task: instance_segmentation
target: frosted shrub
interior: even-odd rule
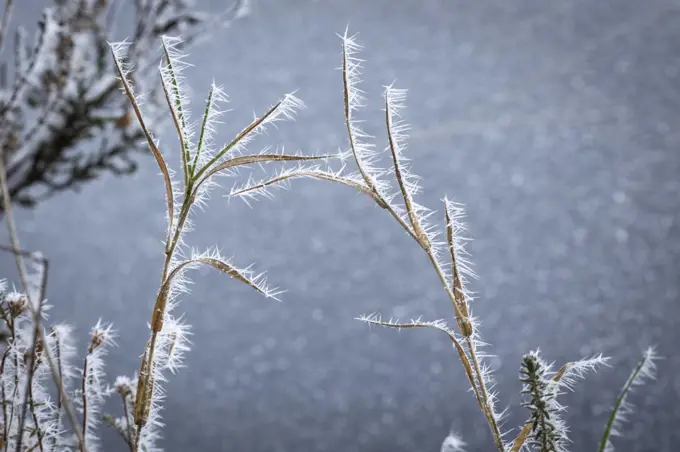
[[[197,10],[193,0],[109,0],[47,0],[34,36],[30,36],[24,27],[11,28],[10,14],[17,0],[3,0],[4,8],[0,30],[0,53],[5,42],[14,44],[0,56],[0,140],[6,161],[9,191],[15,203],[29,206],[59,191],[78,188],[103,173],[126,174],[136,170],[135,154],[146,151],[143,142],[143,134],[133,117],[129,103],[120,95],[106,41],[128,32],[134,42],[129,56],[137,69],[134,77],[141,90],[147,94],[147,123],[152,126],[162,119],[161,92],[156,80],[154,52],[161,34],[183,33],[186,46],[199,36],[205,36],[209,28],[223,25],[245,13],[242,0],[235,0],[227,10],[213,20],[206,20],[206,15]]]

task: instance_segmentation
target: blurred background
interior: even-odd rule
[[[366,106],[360,115],[379,148],[384,145],[381,87],[392,82],[410,91],[405,117],[412,125],[409,156],[425,190],[419,201],[438,211],[444,194],[466,205],[472,259],[478,278],[470,286],[478,295],[473,307],[489,346],[502,408],[510,407],[506,429],[521,425],[528,413],[520,404],[518,369],[523,354],[539,347],[545,358],[558,364],[600,352],[612,358],[610,367],[590,376],[564,397],[574,450],[595,450],[616,395],[645,348],[655,344],[661,356],[658,381],[637,390],[630,400],[638,407],[616,445],[619,451],[674,451],[680,441],[680,137],[680,4],[676,1],[603,0],[474,2],[431,0],[252,0],[240,18],[191,48],[187,78],[199,113],[212,79],[224,86],[231,103],[218,138],[226,140],[285,93],[295,90],[307,105],[295,123],[283,123],[253,144],[253,151],[270,144],[311,152],[333,152],[347,145],[343,121],[340,34],[349,26],[364,46]],[[232,186],[215,191],[208,210],[195,216],[196,226],[187,243],[200,249],[215,244],[238,263],[268,271],[270,282],[287,290],[281,303],[263,299],[245,286],[209,270],[195,272],[192,293],[181,302],[194,333],[185,369],[168,381],[163,445],[167,450],[436,452],[450,429],[457,431],[473,450],[491,450],[492,440],[449,341],[434,332],[382,330],[352,320],[360,314],[376,312],[399,318],[452,319],[451,307],[421,249],[369,199],[336,185],[300,180],[271,199],[248,205],[222,197]],[[23,247],[40,250],[51,260],[47,297],[55,307],[50,319],[76,325],[84,350],[89,327],[101,318],[117,325],[119,346],[111,351],[107,375],[134,374],[148,334],[147,324],[162,265],[165,203],[161,178],[151,154],[136,153],[137,171],[121,178],[106,172],[77,191],[64,190],[31,208],[16,210]],[[47,3],[36,0],[16,3],[14,23],[35,27],[36,13]],[[227,1],[197,1],[197,9],[216,13],[230,6]],[[0,272],[16,282],[12,257],[6,254],[1,261]],[[114,450],[125,445],[110,433],[104,449]],[[158,131],[164,143],[174,144],[171,128]],[[178,170],[179,158],[166,149],[167,160]]]

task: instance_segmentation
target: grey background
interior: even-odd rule
[[[577,392],[564,397],[575,450],[594,450],[616,394],[645,346],[656,344],[663,357],[658,382],[638,390],[632,400],[638,408],[616,449],[623,451],[674,451],[680,441],[680,357],[676,352],[679,336],[680,216],[680,105],[680,4],[669,1],[514,1],[498,2],[359,0],[258,0],[250,16],[221,31],[192,53],[189,81],[201,103],[212,77],[224,84],[232,102],[221,135],[225,139],[286,92],[296,89],[308,106],[296,123],[282,125],[252,148],[280,142],[288,148],[322,152],[344,146],[339,38],[347,23],[365,46],[365,84],[370,106],[361,114],[380,147],[385,143],[380,109],[382,85],[393,81],[410,92],[406,116],[413,126],[409,155],[426,191],[421,200],[434,209],[445,194],[467,205],[472,255],[479,278],[472,286],[479,296],[474,306],[494,358],[501,407],[511,406],[507,427],[519,425],[527,415],[519,405],[518,367],[522,354],[539,345],[545,357],[558,363],[599,352],[612,356],[612,366],[578,385]],[[165,446],[167,450],[284,451],[436,451],[452,426],[475,450],[492,450],[492,442],[449,343],[434,332],[369,329],[352,318],[371,311],[399,317],[451,318],[450,305],[420,249],[371,201],[337,185],[297,180],[292,189],[250,207],[215,195],[207,212],[199,215],[188,242],[200,248],[216,244],[239,262],[268,270],[272,282],[287,289],[283,303],[264,300],[244,286],[208,270],[195,273],[193,292],[182,304],[194,333],[186,367],[167,384]],[[133,177],[99,179],[79,194],[67,193],[17,216],[24,247],[42,250],[52,261],[48,296],[56,307],[52,318],[74,322],[83,338],[98,317],[115,322],[120,333],[119,347],[111,352],[109,375],[136,371],[162,261],[163,187],[152,158],[147,158]],[[31,17],[31,2],[19,3],[18,19]],[[0,269],[11,277],[12,260],[4,257]],[[124,446],[109,434],[106,450]],[[219,11],[221,1],[203,5]]]

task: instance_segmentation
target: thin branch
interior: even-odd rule
[[[467,337],[473,336],[473,328],[469,318],[468,304],[463,287],[456,254],[455,249],[455,244],[454,229],[448,203],[445,204],[446,236],[450,255],[452,271],[452,278],[453,290],[455,298],[455,303],[458,308],[455,312],[459,328],[462,334]]]
[[[357,320],[370,324],[386,327],[399,329],[422,328],[431,328],[442,332],[446,334],[452,342],[459,356],[470,384],[481,408],[483,401],[474,380],[474,373],[468,356],[460,342],[453,331],[447,327],[444,321],[425,322],[418,320],[412,320],[411,322],[385,321],[381,320],[379,316],[375,315],[358,317]]]
[[[6,176],[4,159],[0,155],[0,188],[6,216],[6,222],[17,266],[22,287],[28,299],[28,306],[33,316],[34,322],[39,324],[40,318],[40,314],[30,298],[29,287],[26,269],[20,252],[21,248],[19,242],[11,206],[11,201]],[[84,441],[83,434],[78,425],[76,417],[65,393],[63,387],[59,387],[60,391],[65,403],[64,405],[78,442],[82,452],[86,452]],[[59,386],[58,372],[49,351],[49,347],[45,347],[44,354],[47,360],[53,378],[56,385]],[[45,344],[47,343],[44,332],[42,328],[38,328],[40,340]]]
[[[32,376],[28,375],[30,376],[29,380],[31,380],[27,385],[28,389],[26,399],[30,400],[30,408],[33,419],[34,424],[36,433],[38,438],[38,443],[34,445],[32,449],[39,448],[41,452],[44,451],[43,440],[43,433],[42,433],[38,417],[35,412],[35,404],[33,394],[32,380]],[[32,355],[32,360],[31,364],[33,367],[33,362],[35,359],[35,347],[34,345]],[[23,427],[20,423],[20,431],[23,431]],[[17,451],[21,451],[20,450],[17,446]],[[24,407],[26,404],[26,400],[24,402]],[[25,407],[24,412],[23,416],[25,416]],[[22,421],[24,420],[22,417]],[[34,340],[35,342],[35,335]]]
[[[343,93],[344,115],[347,132],[351,151],[360,173],[369,189],[377,194],[377,190],[369,174],[362,165],[358,147],[357,139],[355,135],[352,120],[352,97],[356,94],[352,92],[353,86],[350,71],[352,66],[349,53],[350,51],[349,47],[351,42],[346,30],[343,38],[342,59]]]
[[[125,415],[126,425],[126,429],[127,435],[124,436],[129,447],[131,452],[135,452],[133,450],[134,445],[132,439],[133,432],[127,400],[127,395],[121,394],[123,401],[123,407]]]
[[[40,337],[41,327],[41,310],[44,298],[41,297],[38,301],[37,313],[34,317],[34,324],[30,358],[27,363],[28,369],[28,374],[24,398],[21,408],[21,412],[19,422],[19,435],[16,447],[16,452],[21,452],[21,447],[23,439],[23,433],[25,425],[25,421],[30,397],[31,411],[34,416],[32,390],[33,380],[36,368],[35,363],[37,350],[39,345],[38,341]],[[36,419],[36,429],[38,429],[38,438],[41,450],[43,449],[42,444],[42,439]],[[44,293],[45,288],[41,288],[41,294]],[[46,346],[45,341],[42,346]],[[30,305],[31,300],[27,301]],[[26,295],[28,299],[28,293]]]
[[[190,151],[188,138],[185,132],[187,129],[185,115],[183,109],[178,77],[177,78],[170,53],[170,49],[164,37],[161,41],[167,64],[167,70],[170,80],[172,91],[174,98],[174,106],[169,94],[163,74],[163,68],[161,68],[161,77],[163,88],[178,134],[180,140],[182,165],[184,176],[185,186],[188,182],[190,176],[189,171]]]
[[[87,411],[88,407],[87,402],[87,394],[88,362],[88,358],[90,353],[88,353],[84,359],[82,375],[81,389],[82,393],[81,395],[82,407],[82,431],[87,435]],[[83,446],[87,446],[85,442],[83,442]]]
[[[423,228],[414,208],[412,195],[407,187],[407,182],[403,173],[400,160],[398,139],[394,130],[395,127],[393,115],[396,114],[396,107],[393,103],[392,96],[392,88],[388,87],[385,92],[385,123],[387,132],[389,148],[392,158],[395,177],[398,183],[409,219],[418,242],[425,249],[430,248],[430,242]]]
[[[359,46],[349,37],[346,30],[343,40],[342,70],[343,80],[345,122],[354,159],[367,186],[375,192],[378,198],[382,200],[386,208],[395,219],[424,250],[432,264],[447,294],[453,305],[457,318],[463,318],[454,293],[449,284],[425,231],[420,227],[417,218],[410,218],[417,225],[411,228],[391,204],[387,202],[375,185],[370,169],[370,160],[366,167],[360,156],[361,150],[356,138],[357,131],[352,122],[352,111],[358,103],[358,94],[353,86],[358,76],[358,62],[352,59],[350,53]],[[500,432],[477,353],[475,343],[471,336],[466,336],[466,343],[469,353],[469,358],[478,383],[472,387],[478,387],[481,400],[480,407],[489,424],[497,447],[501,451],[505,450],[503,444]],[[390,113],[390,103],[386,100],[386,121],[394,163],[393,167],[405,197],[410,197],[399,166],[398,155]],[[412,203],[406,210],[412,214],[416,213],[414,207]]]
[[[13,7],[13,0],[5,0],[5,4],[3,14],[2,21],[0,24],[0,54],[4,48],[4,41],[11,16]]]
[[[146,125],[130,84],[122,67],[122,65],[112,45],[110,45],[115,66],[124,88],[124,91],[134,111],[144,135],[163,175],[166,193],[166,197],[168,209],[168,230],[166,244],[166,251],[168,250],[173,223],[174,209],[174,199],[171,178],[165,161],[162,155],[152,137]]]
[[[56,354],[55,358],[57,363],[58,371],[58,382],[57,407],[56,428],[60,428],[63,402],[64,403],[62,395],[65,391],[63,387],[63,371],[62,356],[60,335],[53,326],[51,330],[55,338],[55,348]],[[52,435],[52,446],[54,449],[57,439],[57,435]]]
[[[260,192],[270,186],[278,184],[294,178],[308,178],[331,181],[345,185],[369,196],[379,205],[384,206],[383,200],[373,191],[361,182],[330,172],[304,168],[290,171],[260,182],[233,190],[228,196],[250,196],[252,192]]]

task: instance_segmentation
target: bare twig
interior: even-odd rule
[[[21,409],[21,413],[19,421],[19,435],[16,447],[16,452],[21,452],[21,447],[23,439],[23,435],[25,424],[26,414],[29,404],[29,397],[30,399],[31,411],[35,420],[35,426],[38,431],[38,438],[41,451],[43,449],[42,438],[39,425],[35,416],[33,400],[33,380],[36,368],[35,364],[37,351],[39,346],[38,342],[42,330],[40,321],[41,321],[42,300],[45,299],[41,297],[36,308],[36,314],[33,320],[33,334],[29,358],[27,363],[28,371],[24,400]],[[41,295],[44,291],[44,288],[41,288]],[[28,304],[30,305],[31,301],[29,298]],[[28,290],[26,294],[28,299]],[[44,339],[42,344],[45,344]]]
[[[358,142],[357,137],[364,134],[353,124],[352,112],[360,104],[360,96],[355,88],[359,75],[359,62],[351,56],[359,47],[346,31],[343,40],[342,66],[345,122],[349,140],[350,149],[364,182],[382,202],[381,207],[385,207],[395,219],[423,249],[427,255],[454,309],[456,318],[462,319],[468,317],[457,300],[454,290],[450,287],[431,242],[421,223],[412,199],[412,194],[405,179],[400,162],[396,135],[404,128],[401,124],[396,130],[393,118],[397,110],[391,103],[391,86],[386,89],[385,117],[389,146],[393,161],[393,168],[406,207],[407,217],[411,223],[410,227],[376,185],[378,170],[372,166],[374,157],[366,144]],[[473,387],[480,402],[480,407],[491,429],[496,445],[500,451],[504,450],[502,438],[478,355],[476,349],[476,344],[471,335],[472,328],[465,328],[461,330],[464,336],[473,375]],[[396,97],[403,97],[399,93]]]
[[[63,396],[62,396],[65,392],[63,384],[63,369],[61,345],[60,336],[53,327],[52,329],[52,333],[55,337],[55,346],[58,375],[58,380],[57,387],[58,385],[57,404],[57,415],[55,424],[59,429],[61,422],[62,407],[64,403]],[[52,447],[55,446],[57,439],[56,435],[52,437]]]

